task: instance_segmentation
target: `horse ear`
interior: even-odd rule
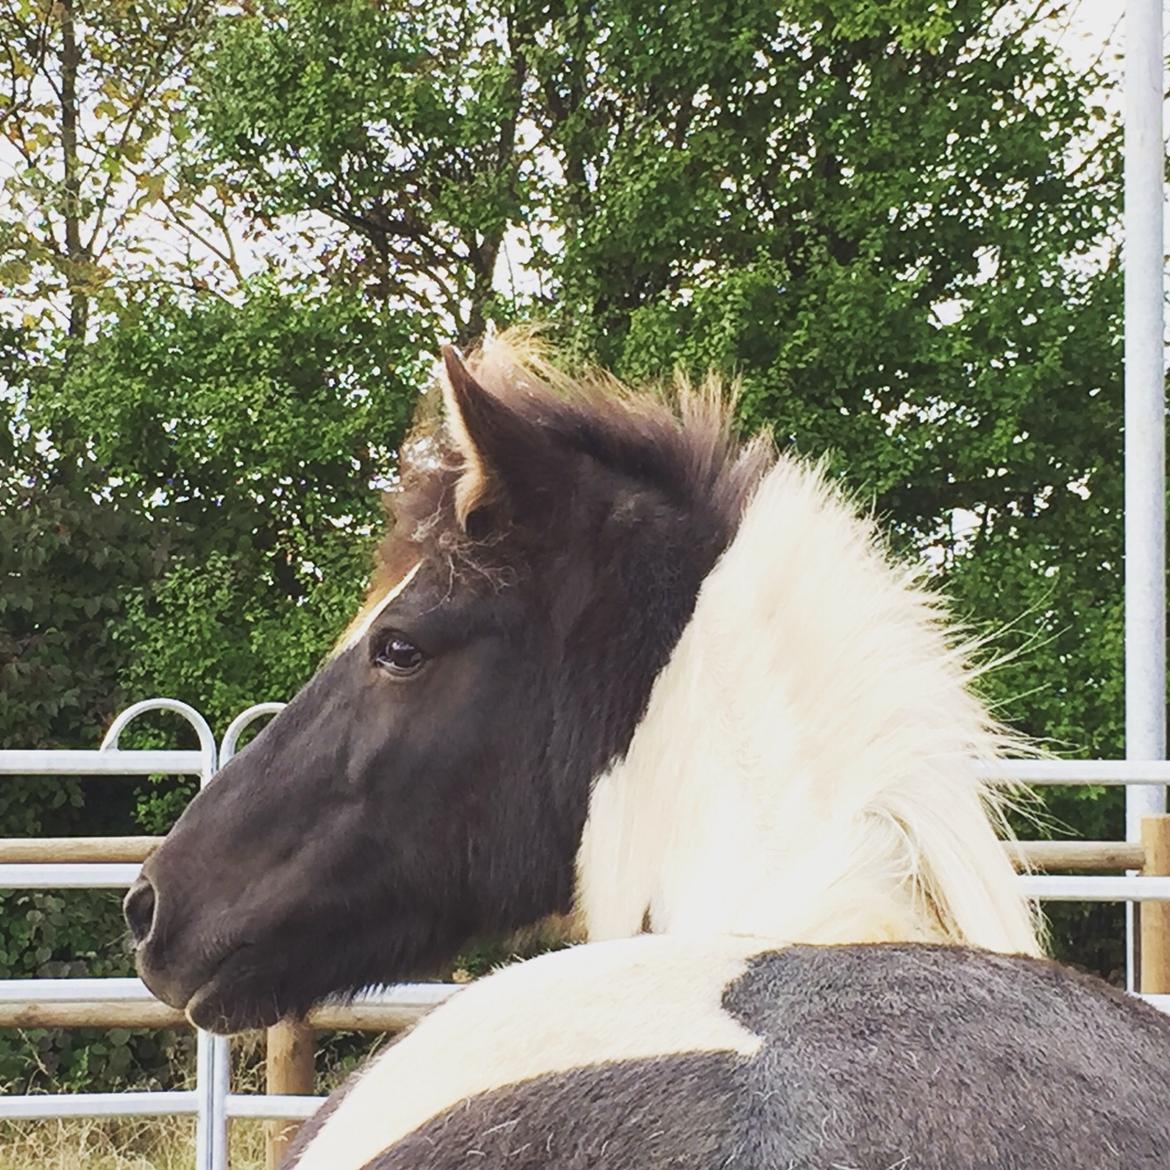
[[[445,376],[441,379],[447,429],[463,457],[464,469],[456,487],[455,507],[458,524],[465,526],[469,516],[493,494],[502,488],[527,486],[518,481],[528,478],[542,461],[538,457],[545,444],[540,428],[479,383],[468,369],[457,349],[448,345],[442,352]]]

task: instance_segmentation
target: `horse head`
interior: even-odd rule
[[[203,1027],[226,1029],[265,1025],[327,996],[426,973],[478,935],[506,933],[572,907],[577,859],[595,781],[625,755],[659,676],[690,617],[702,582],[733,538],[744,507],[772,460],[765,443],[734,444],[714,394],[683,395],[681,417],[659,402],[612,393],[605,381],[557,386],[499,346],[468,367],[452,351],[445,354],[445,425],[408,443],[389,504],[392,520],[368,599],[330,658],[278,716],[195,798],[147,864],[124,902],[142,977],[155,993]]]

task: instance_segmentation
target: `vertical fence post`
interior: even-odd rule
[[[308,1095],[314,1092],[314,1036],[311,1028],[299,1020],[285,1020],[267,1029],[266,1090],[268,1094],[285,1094]],[[266,1124],[266,1158],[268,1170],[277,1170],[288,1146],[299,1128],[299,1122],[271,1121]]]
[[[198,1030],[196,1040],[196,1095],[195,1158],[196,1170],[228,1170],[228,1131],[227,1098],[230,1087],[230,1042],[227,1037],[217,1036]],[[211,728],[201,714],[188,704],[170,698],[155,698],[134,703],[116,717],[103,738],[100,750],[107,753],[118,750],[122,733],[129,724],[141,714],[157,711],[178,713],[191,725],[197,735],[201,757],[200,786],[205,787],[217,772],[219,754]]]
[[[1124,177],[1125,183],[1125,619],[1126,757],[1133,760],[1159,760],[1166,757],[1165,481],[1163,169],[1164,165],[1163,112],[1164,90],[1163,0],[1126,0]],[[1152,785],[1135,785],[1126,789],[1127,840],[1138,840],[1143,816],[1166,812],[1166,788]],[[1127,903],[1127,985],[1132,991],[1135,973],[1134,903]]]
[[[1148,901],[1141,904],[1140,925],[1140,991],[1145,994],[1170,994],[1170,903],[1162,901]],[[1143,875],[1154,876],[1170,875],[1170,814],[1145,817],[1141,824],[1141,839],[1145,852]]]

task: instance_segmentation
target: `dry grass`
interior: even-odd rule
[[[64,1119],[0,1123],[0,1170],[192,1170],[194,1159],[194,1120],[189,1118],[164,1117],[135,1119]],[[238,1119],[231,1124],[229,1163],[232,1170],[265,1170],[264,1122]]]
[[[0,1170],[194,1170],[194,1118],[162,1116],[139,1118],[90,1118],[0,1122]],[[318,1042],[315,1092],[329,1093],[358,1065],[387,1043],[387,1035],[335,1033],[327,1040]],[[236,1037],[232,1047],[232,1087],[235,1092],[255,1093],[264,1091],[265,1075],[263,1034],[258,1032]],[[235,1118],[229,1128],[229,1170],[266,1170],[265,1121]],[[192,1088],[190,1067],[181,1071],[175,1088]],[[0,1085],[0,1093],[9,1088],[20,1093],[23,1088]]]
[[[136,1118],[74,1118],[0,1123],[0,1170],[193,1170],[195,1153],[193,1117],[160,1116]],[[235,1119],[229,1126],[229,1170],[266,1170],[265,1123],[256,1119]],[[260,1092],[264,1083],[263,1049],[259,1032],[236,1039],[232,1053],[232,1084],[235,1091]],[[327,1091],[339,1073],[327,1065],[317,1091]],[[183,1070],[176,1088],[192,1088],[190,1067]]]

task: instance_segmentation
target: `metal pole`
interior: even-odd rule
[[[1133,761],[1165,758],[1165,442],[1163,280],[1163,63],[1162,0],[1127,0],[1125,63],[1125,595],[1126,756]],[[1139,841],[1142,817],[1166,812],[1166,790],[1164,786],[1144,785],[1126,788],[1126,840]],[[1133,903],[1127,906],[1127,983],[1133,989],[1136,967]]]
[[[194,1093],[196,1101],[195,1170],[227,1170],[228,1140],[227,1098],[230,1090],[230,1051],[228,1039],[198,1030],[196,1040],[196,1081]],[[159,698],[135,703],[118,715],[102,740],[101,753],[111,757],[117,756],[120,737],[127,726],[140,715],[152,711],[167,711],[179,714],[194,728],[199,742],[199,771],[201,788],[206,786],[216,774],[218,754],[214,735],[203,716],[191,706],[179,700]],[[91,866],[71,868],[102,869],[124,869],[137,867]],[[62,871],[72,867],[58,866]]]
[[[201,1030],[197,1034],[197,1090],[200,1106],[197,1123],[196,1158],[197,1170],[228,1170],[228,1126],[227,1099],[230,1092],[230,1040],[227,1036],[212,1035]],[[201,787],[206,786],[213,778],[217,769],[217,754],[214,744],[207,754],[206,766],[201,779]]]
[[[212,1043],[214,1038],[207,1032],[199,1030],[196,1035],[196,1057],[195,1094],[197,1102],[195,1136],[195,1170],[215,1170],[214,1151],[214,1067]]]

